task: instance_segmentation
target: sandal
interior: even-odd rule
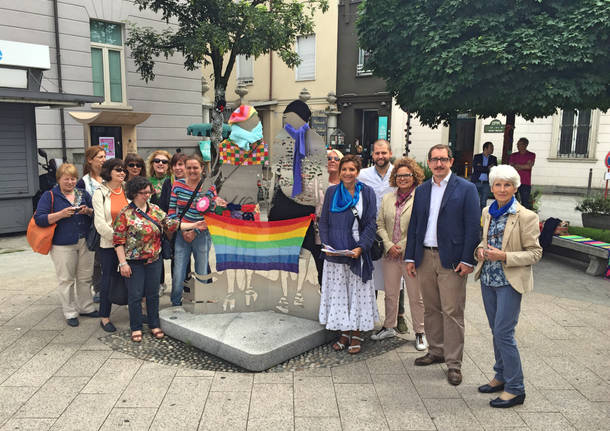
[[[365,340],[359,336],[353,335],[352,334],[350,346],[348,348],[348,353],[352,354],[356,354],[360,353],[361,349],[361,343]],[[354,340],[357,340],[357,343],[354,343]]]
[[[164,338],[165,335],[163,331],[159,328],[154,328],[156,329],[151,330],[151,333],[155,339],[160,339]],[[156,331],[154,330],[157,329]]]
[[[348,334],[342,333],[341,336],[338,341],[333,344],[332,346],[333,350],[338,351],[344,350],[346,346],[346,344],[350,342],[350,335]]]
[[[131,334],[131,338],[132,342],[136,342],[138,343],[142,341],[142,334],[141,332],[139,333],[133,333]]]

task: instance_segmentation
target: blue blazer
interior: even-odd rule
[[[474,265],[474,250],[480,239],[480,220],[481,214],[478,194],[475,185],[453,173],[450,178],[441,203],[437,224],[437,239],[441,263],[444,268],[451,269],[463,262]],[[417,188],[414,199],[412,213],[408,231],[408,238],[405,253],[405,259],[414,260],[417,268],[421,263],[423,258],[423,243],[427,227],[432,183],[431,178]]]
[[[473,182],[478,182],[481,174],[484,173],[488,175],[490,170],[492,166],[497,166],[497,158],[492,155],[488,156],[488,165],[483,167],[483,153],[479,153],[474,156],[473,161],[473,172],[471,178]]]

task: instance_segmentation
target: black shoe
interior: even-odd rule
[[[490,386],[489,384],[481,385],[483,386],[478,387],[478,391],[482,393],[491,393],[500,392],[504,390],[504,383],[502,383],[502,384],[494,386]]]
[[[78,318],[74,317],[76,318],[70,318],[66,320],[67,324],[72,327],[76,327],[79,326],[79,322]]]
[[[89,313],[80,313],[80,316],[95,318],[100,317],[98,309],[94,311]]]
[[[116,332],[116,327],[109,321],[108,323],[104,324],[100,320],[100,325],[105,332],[110,332],[108,333]]]
[[[490,406],[496,408],[507,408],[523,404],[525,399],[525,393],[517,396],[509,400],[503,400],[499,397],[495,399],[490,401]]]

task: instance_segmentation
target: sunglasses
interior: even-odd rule
[[[329,161],[336,161],[336,162],[340,161],[340,158],[338,157],[334,157],[330,156],[326,159]]]
[[[154,160],[153,158],[153,162],[156,163],[168,164],[169,162],[168,160],[160,159],[155,158]]]
[[[120,173],[125,173],[125,174],[127,173],[126,169],[120,168],[120,167],[118,168],[114,168],[113,170]]]
[[[129,163],[126,165],[130,168],[137,168],[135,167],[142,169],[143,167],[143,165],[136,163]]]

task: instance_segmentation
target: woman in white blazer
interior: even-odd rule
[[[124,189],[124,182],[127,172],[121,159],[114,158],[106,161],[102,166],[101,175],[104,180],[102,184],[94,193],[92,201],[94,212],[94,222],[96,229],[100,235],[100,246],[99,253],[101,258],[102,270],[99,313],[101,318],[100,325],[107,332],[115,332],[116,328],[110,321],[109,317],[111,312],[110,287],[112,273],[117,271],[118,261],[113,242],[114,229],[112,228],[114,219],[118,214],[128,203]]]
[[[514,196],[520,185],[520,178],[518,173],[511,165],[501,165],[491,168],[489,180],[495,201],[483,210],[483,239],[475,250],[475,258],[479,261],[474,271],[476,280],[481,279],[481,289],[484,306],[492,333],[495,358],[495,376],[489,383],[479,387],[479,392],[486,393],[502,392],[500,396],[490,401],[491,407],[502,408],[523,404],[525,395],[522,366],[514,334],[519,317],[522,294],[532,290],[533,286],[532,265],[539,261],[542,255],[542,249],[538,241],[539,233],[539,220],[537,214],[527,209],[517,202]]]

